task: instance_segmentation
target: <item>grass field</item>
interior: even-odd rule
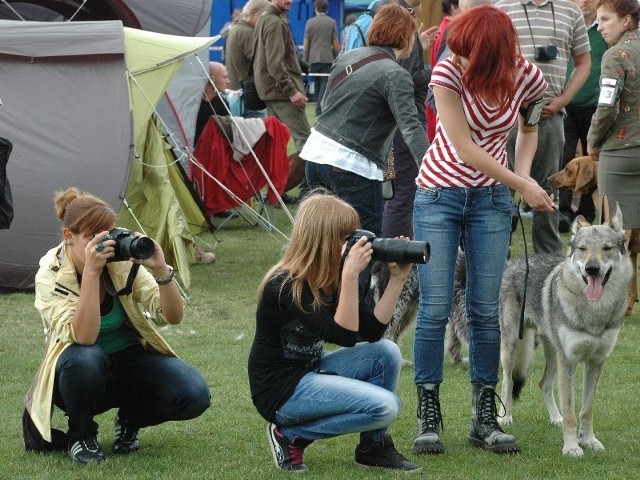
[[[237,217],[206,240],[215,246],[216,264],[192,266],[193,285],[190,290],[185,319],[181,325],[165,329],[163,333],[177,352],[201,371],[209,382],[213,395],[212,407],[196,420],[161,425],[141,431],[141,452],[125,457],[109,455],[113,434],[114,410],[101,415],[99,439],[109,458],[103,465],[85,467],[75,464],[63,453],[40,454],[26,453],[23,447],[20,422],[23,396],[42,358],[43,342],[40,319],[34,308],[32,294],[0,294],[0,417],[0,479],[213,479],[276,478],[283,475],[274,468],[264,432],[266,423],[256,412],[250,400],[246,371],[246,362],[253,335],[257,285],[265,271],[278,259],[284,240]],[[561,456],[562,437],[559,429],[550,425],[537,384],[542,368],[542,353],[538,351],[530,379],[514,409],[515,424],[508,430],[518,438],[523,452],[515,456],[500,456],[470,448],[466,442],[470,413],[470,388],[467,368],[445,361],[445,382],[441,388],[446,454],[438,457],[415,456],[409,453],[416,428],[416,398],[411,368],[402,369],[399,393],[403,406],[400,418],[391,428],[397,447],[411,459],[424,466],[421,476],[437,479],[579,479],[590,478],[629,479],[638,477],[639,426],[638,393],[640,389],[640,371],[637,367],[640,350],[640,307],[636,307],[635,315],[626,319],[617,345],[605,368],[598,390],[595,413],[595,431],[607,450],[599,455],[589,451],[580,460]],[[304,462],[311,468],[307,478],[330,479],[386,478],[391,473],[364,471],[352,465],[357,435],[348,435],[313,444],[307,451]],[[402,341],[403,357],[412,358],[412,336],[410,332]],[[282,231],[288,231],[288,221],[281,210],[277,210],[275,223]],[[522,240],[516,235],[512,249],[514,255],[522,255]],[[54,425],[64,428],[66,419],[56,410]]]

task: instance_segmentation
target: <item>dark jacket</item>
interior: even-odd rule
[[[421,161],[428,147],[425,131],[420,124],[414,100],[414,85],[410,74],[396,62],[393,50],[389,47],[363,47],[344,53],[335,60],[332,67],[329,84],[337,74],[364,57],[382,52],[387,53],[389,58],[370,62],[350,74],[330,92],[326,92],[323,103],[323,110],[314,127],[318,132],[347,147],[361,154],[384,170],[396,128],[399,129],[417,164]]]
[[[254,63],[255,84],[259,97],[263,100],[287,100],[298,92],[305,92],[300,65],[297,57],[293,38],[284,13],[271,5],[257,23],[255,33],[257,40]]]

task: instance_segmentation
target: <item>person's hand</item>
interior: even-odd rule
[[[425,30],[424,29],[424,24],[421,22],[418,32],[420,40],[423,50],[426,50],[432,47],[435,41],[437,34],[438,30],[438,26],[433,26]]]
[[[547,119],[551,117],[556,115],[561,112],[565,105],[563,103],[558,97],[551,97],[553,98],[546,99],[542,111],[541,115],[541,119]]]
[[[115,254],[114,250],[115,240],[102,240],[110,231],[102,231],[94,236],[87,244],[85,248],[84,271],[92,271],[98,273],[100,273],[106,264],[108,259],[114,256]]]
[[[373,252],[372,244],[368,240],[366,236],[361,236],[351,247],[345,259],[343,267],[343,274],[350,274],[357,277],[367,266],[370,263]],[[343,253],[346,247],[346,243],[343,249]]]
[[[132,263],[143,265],[150,268],[155,271],[157,269],[166,270],[166,266],[167,266],[163,251],[161,247],[155,240],[151,239],[154,243],[154,247],[152,255],[148,258],[144,259],[138,259],[133,257],[129,258]],[[134,234],[136,238],[143,235],[139,232],[135,232]]]
[[[396,278],[400,280],[404,283],[410,272],[413,263],[403,263],[389,262],[388,265],[390,273],[390,278]],[[395,238],[401,240],[410,240],[403,236],[395,237]]]
[[[557,209],[558,206],[554,203],[554,194],[549,194],[543,189],[531,178],[527,178],[528,182],[525,187],[520,193],[522,198],[533,210],[541,212],[552,212]]]
[[[298,91],[298,92],[289,98],[292,104],[299,108],[305,108],[308,99],[307,98],[304,94]]]
[[[600,159],[599,158],[599,148],[597,147],[593,147],[590,145],[588,145],[587,148],[587,155],[588,155],[596,160]]]

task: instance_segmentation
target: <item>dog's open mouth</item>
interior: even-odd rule
[[[585,291],[587,298],[589,302],[598,302],[602,296],[604,288],[610,276],[612,269],[609,269],[606,273],[604,277],[596,276],[583,276],[583,280],[586,285]]]

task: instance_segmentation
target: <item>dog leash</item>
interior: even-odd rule
[[[520,224],[523,242],[524,249],[525,263],[524,286],[520,317],[518,334],[521,341],[523,339],[524,327],[525,308],[526,302],[528,281],[529,271],[529,267],[528,250],[524,228],[524,223],[522,219],[519,206],[520,200],[516,206],[517,216]]]
[[[568,217],[568,216],[564,214],[558,209],[557,208],[556,212],[560,218],[561,219],[568,223],[570,226],[573,222],[573,220]]]
[[[529,270],[529,266],[528,251],[524,226],[520,212],[519,203],[516,207],[518,219],[520,223],[524,249],[525,263],[524,289],[523,294],[523,299],[521,309],[519,327],[519,339],[523,340],[524,328],[525,309],[526,301]],[[561,219],[565,220],[570,226],[573,222],[568,216],[564,214],[557,208],[555,211]]]

